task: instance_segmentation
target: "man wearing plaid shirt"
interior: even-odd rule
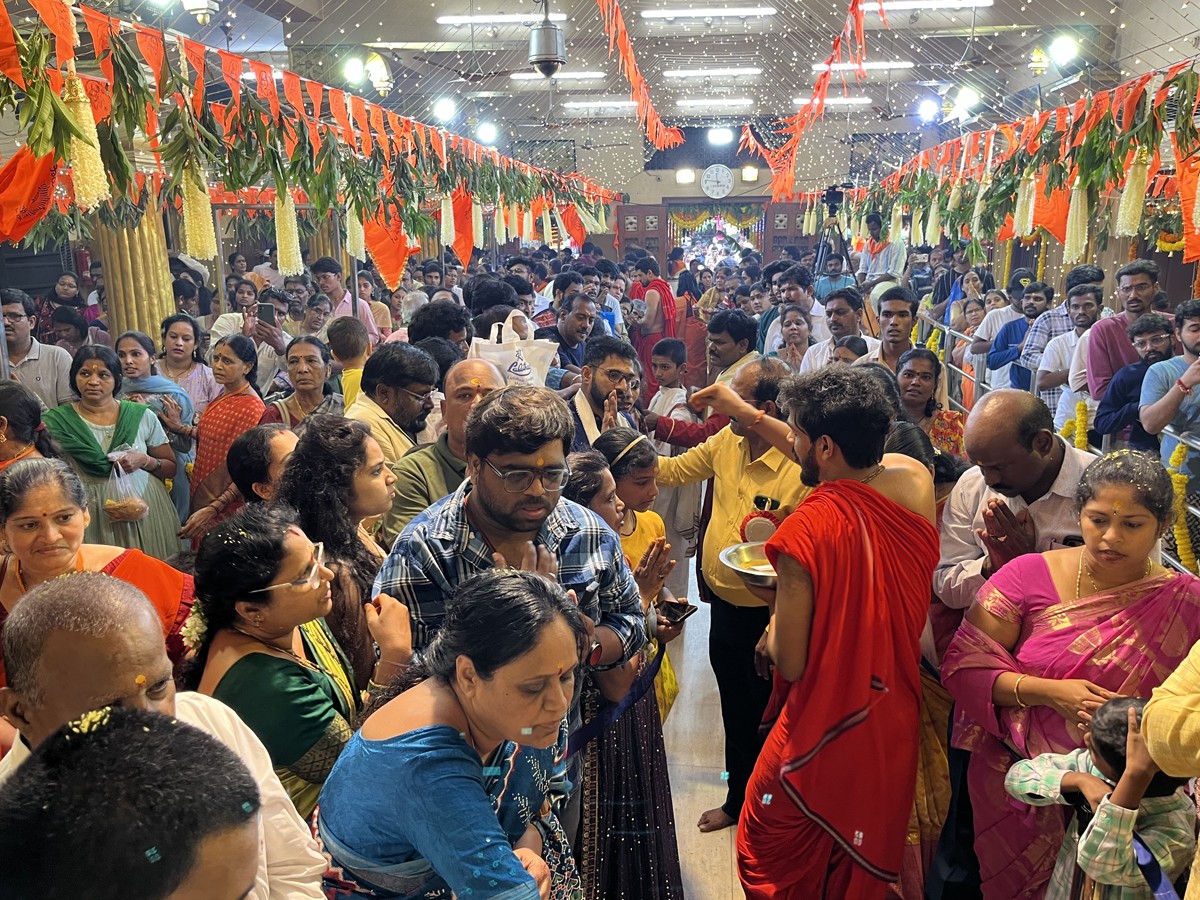
[[[1025,339],[1022,352],[1018,360],[1019,364],[1032,372],[1039,371],[1044,353],[1051,340],[1072,330],[1073,326],[1065,299],[1059,306],[1053,307],[1040,314],[1030,327]],[[1105,279],[1104,270],[1094,265],[1087,264],[1074,267],[1067,275],[1065,281],[1065,293],[1067,297],[1074,287],[1083,284],[1095,284],[1102,287]],[[1056,410],[1063,391],[1062,385],[1052,388],[1038,391],[1039,396],[1044,400],[1051,411]]]
[[[464,429],[468,479],[457,490],[416,517],[399,536],[376,578],[375,592],[396,597],[410,609],[414,652],[425,648],[443,622],[446,599],[465,579],[489,567],[511,565],[556,577],[564,589],[574,591],[581,610],[595,629],[585,668],[610,681],[632,680],[616,671],[646,644],[646,624],[639,592],[616,535],[594,512],[560,497],[569,474],[565,461],[575,435],[574,421],[566,402],[548,388],[511,386],[487,395],[469,415]],[[571,716],[572,731],[580,725],[578,680]],[[575,809],[563,817],[568,830],[578,822]]]

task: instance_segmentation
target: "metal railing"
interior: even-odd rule
[[[918,314],[919,323],[927,328],[926,335],[933,330],[941,332],[939,352],[943,347],[945,351],[942,363],[945,377],[950,378],[950,372],[958,376],[960,386],[963,379],[970,380],[974,386],[974,399],[976,403],[987,393],[998,388],[987,383],[986,356],[970,353],[968,344],[966,353],[974,357],[978,365],[973,365],[973,372],[968,372],[952,362],[952,351],[959,340],[973,342],[974,338],[932,318],[924,310]],[[1188,446],[1190,450],[1200,454],[1200,437],[1189,432],[1180,432],[1169,425],[1161,432]],[[1114,442],[1112,435],[1102,435],[1100,447],[1089,444],[1087,450],[1098,457],[1111,450]],[[1163,562],[1181,572],[1190,572],[1175,556],[1164,549],[1161,553]],[[957,398],[950,392],[948,379],[947,398],[952,407],[966,415],[971,410],[961,402],[961,392]],[[1185,509],[1192,522],[1200,522],[1200,507],[1187,502]],[[1030,393],[1038,394],[1036,373],[1031,370]],[[1017,360],[1010,364],[1028,369]]]

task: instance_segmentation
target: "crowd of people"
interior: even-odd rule
[[[590,241],[574,252],[534,246],[493,267],[447,255],[410,265],[396,291],[325,256],[284,278],[271,247],[259,265],[233,253],[220,291],[202,263],[173,254],[175,312],[157,334],[109,333],[100,260],[84,280],[67,272],[40,298],[0,287],[11,379],[0,387],[0,896],[15,898],[502,898],[506,900],[666,900],[685,896],[676,828],[735,829],[739,880],[747,898],[1064,900],[1169,897],[1195,857],[1197,815],[1187,779],[1200,775],[1200,579],[1181,568],[1195,519],[1176,526],[1177,490],[1200,506],[1200,460],[1177,447],[1200,419],[1200,299],[1171,304],[1150,261],[1070,268],[1060,285],[1017,269],[1003,289],[959,247],[907,248],[871,214],[861,248],[839,238],[767,261],[750,248],[659,261],[635,246],[613,261]],[[665,651],[703,606],[724,738],[723,802],[677,826],[662,721],[690,696]],[[1094,454],[1059,434],[1069,418],[1109,448]],[[763,554],[757,569],[740,571],[721,555],[741,543]]]

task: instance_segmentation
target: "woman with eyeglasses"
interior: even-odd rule
[[[105,574],[134,585],[145,593],[160,614],[168,656],[178,666],[187,654],[181,634],[193,602],[194,592],[193,578],[136,549],[85,541],[85,533],[91,518],[87,492],[79,476],[62,459],[26,458],[5,468],[0,476],[0,522],[8,552],[0,560],[0,634],[6,618],[29,589],[69,573],[84,571]],[[0,685],[5,684],[2,648],[0,644]]]
[[[307,419],[302,434],[285,467],[276,499],[298,510],[298,522],[308,536],[323,543],[335,578],[332,585],[333,610],[325,618],[350,660],[359,688],[367,687],[377,660],[364,612],[364,603],[370,598],[375,578],[387,554],[361,523],[390,512],[396,479],[368,425],[336,415],[315,415]]]
[[[312,542],[298,526],[295,512],[283,505],[253,504],[217,526],[203,542],[196,558],[196,606],[186,628],[188,644],[196,652],[183,677],[185,687],[216,698],[236,711],[267,748],[276,772],[301,816],[307,819],[313,811],[320,789],[352,732],[352,724],[363,702],[349,662],[323,618],[332,611],[331,586],[336,574],[325,565],[324,545]],[[408,661],[407,616],[398,601],[382,596],[365,612],[372,635],[383,651],[377,678],[390,681]]]

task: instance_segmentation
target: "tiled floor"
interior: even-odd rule
[[[684,887],[687,900],[736,900],[744,897],[736,875],[733,828],[707,834],[698,832],[696,822],[702,812],[720,804],[724,798],[723,765],[723,735],[716,684],[708,660],[707,646],[709,621],[709,607],[700,603],[700,610],[689,618],[682,635],[669,645],[668,654],[678,677],[680,693],[664,725],[664,736],[668,758]]]

